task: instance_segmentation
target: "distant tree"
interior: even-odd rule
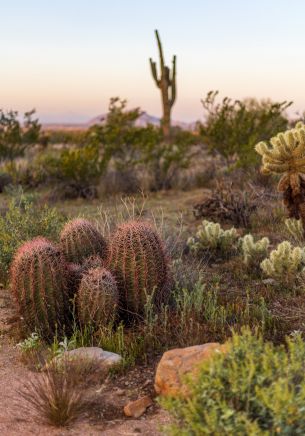
[[[38,142],[40,133],[41,126],[39,123],[38,119],[33,119],[33,115],[35,114],[35,110],[24,113],[24,121],[23,126],[18,119],[18,111],[6,111],[0,110],[0,160],[14,160],[15,158],[23,155],[25,150],[30,146]]]

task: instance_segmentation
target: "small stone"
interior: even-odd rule
[[[266,279],[263,279],[262,282],[263,284],[267,284],[274,285],[276,282],[274,279],[270,278]]]
[[[74,362],[83,361],[93,361],[96,363],[98,363],[101,369],[108,369],[118,364],[122,361],[122,357],[118,354],[106,351],[101,348],[97,347],[82,347],[67,351],[66,351],[59,357],[54,358],[57,362],[64,361],[70,361]]]
[[[144,388],[148,386],[152,383],[152,380],[151,379],[147,379],[143,385],[143,389]]]
[[[152,405],[152,399],[148,396],[144,396],[135,401],[132,401],[125,405],[124,410],[125,415],[129,417],[139,418],[139,417],[143,415],[148,407]]]
[[[125,392],[123,389],[117,388],[116,391],[115,391],[118,396],[122,396],[126,393]]]
[[[187,374],[195,375],[198,371],[198,367],[200,363],[210,358],[215,352],[225,352],[227,348],[226,344],[222,345],[218,343],[209,343],[200,345],[177,349],[170,350],[164,353],[157,367],[154,386],[157,394],[167,396],[187,396],[187,388],[183,380],[184,376]]]

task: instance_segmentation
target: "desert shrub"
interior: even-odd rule
[[[58,427],[67,426],[84,414],[87,408],[88,403],[84,393],[77,382],[81,379],[78,373],[78,381],[75,375],[75,371],[69,363],[59,366],[54,363],[49,365],[47,370],[26,383],[18,392],[21,396],[25,403],[22,408],[26,417],[35,419],[36,421]]]
[[[201,202],[195,205],[193,212],[195,217],[210,218],[217,220],[231,222],[237,226],[249,227],[251,222],[250,220],[253,213],[257,208],[257,202],[255,201],[254,194],[246,190],[234,189],[232,183],[227,183],[223,182],[217,184],[211,195],[206,198]]]
[[[0,259],[1,279],[5,281],[7,276],[8,269],[14,253],[19,246],[26,241],[38,236],[44,236],[53,240],[57,240],[59,232],[65,220],[64,216],[62,215],[54,208],[39,205],[35,199],[21,193],[11,200],[7,210],[4,215],[0,215]]]
[[[199,226],[195,237],[190,237],[187,242],[188,247],[189,246],[190,250],[196,253],[201,252],[205,250],[210,250],[216,252],[226,254],[230,251],[234,251],[236,247],[235,245],[237,241],[238,235],[237,230],[233,227],[228,230],[223,230],[220,225],[220,224],[205,220],[203,220],[201,225]]]
[[[223,434],[248,435],[286,434],[290,435],[303,434],[305,430],[305,420],[303,410],[305,398],[305,378],[304,373],[305,345],[300,335],[287,339],[287,349],[283,346],[278,347],[269,342],[265,343],[261,337],[254,334],[245,329],[241,335],[234,334],[228,345],[228,351],[224,353],[215,353],[213,358],[203,363],[199,371],[198,376],[188,382],[190,393],[187,399],[164,399],[162,403],[176,419],[176,423],[168,429],[168,433],[174,435],[218,435]]]
[[[238,161],[239,165],[248,167],[258,164],[258,159],[254,150],[254,145],[258,142],[269,138],[278,132],[287,128],[288,120],[284,112],[292,103],[283,102],[259,101],[254,99],[238,100],[233,101],[226,96],[220,104],[216,102],[218,92],[210,91],[202,102],[206,115],[206,121],[199,125],[199,131],[203,141],[208,146],[211,151],[216,151],[226,158],[228,162],[234,155],[238,155]]]
[[[64,149],[57,153],[47,153],[41,155],[36,165],[39,169],[39,173],[43,175],[45,180],[54,185],[55,185],[59,194],[68,198],[84,197],[85,198],[92,198],[97,196],[97,187],[100,177],[104,170],[104,166],[100,155],[99,148],[96,144],[88,144],[82,147],[73,147]]]
[[[304,271],[305,265],[305,255],[304,248],[298,247],[293,247],[289,241],[284,241],[278,245],[276,249],[271,252],[269,258],[265,259],[261,262],[261,268],[266,275],[273,278],[279,282],[284,284],[291,285],[297,281],[297,280]]]
[[[260,264],[268,255],[268,250],[270,243],[269,238],[265,237],[255,242],[253,236],[250,234],[243,236],[240,241],[243,255],[243,261],[247,268],[252,269],[259,269]]]
[[[15,158],[23,155],[24,151],[30,146],[38,142],[41,127],[37,119],[32,118],[35,113],[35,109],[24,114],[23,126],[18,119],[18,112],[12,111],[5,112],[0,109],[0,160],[9,160],[11,161]]]

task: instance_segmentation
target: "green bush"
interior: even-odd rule
[[[94,144],[88,144],[82,147],[76,147],[63,149],[58,153],[50,153],[42,154],[34,166],[40,169],[37,172],[40,178],[47,180],[58,187],[58,190],[70,197],[89,197],[96,196],[96,186],[99,182],[102,173],[104,168],[100,155],[98,146]]]
[[[5,214],[0,216],[0,266],[1,280],[5,281],[7,277],[8,269],[14,253],[18,247],[26,241],[38,236],[43,236],[52,240],[57,240],[61,228],[65,220],[63,216],[54,208],[50,208],[47,206],[41,206],[32,198],[22,194],[14,198],[10,201],[8,209]]]
[[[162,403],[178,421],[168,429],[170,434],[179,436],[186,435],[194,436],[209,435],[303,435],[305,431],[305,416],[304,412],[305,396],[305,344],[299,334],[287,340],[287,349],[283,345],[278,347],[270,343],[264,343],[262,337],[254,335],[248,330],[244,330],[241,335],[234,334],[227,354],[217,353],[212,360],[204,362],[197,377],[193,380],[188,381],[190,394],[187,399],[162,399]]]
[[[11,160],[23,155],[25,150],[30,146],[38,142],[40,133],[40,129],[41,127],[37,119],[33,119],[32,117],[35,113],[35,109],[24,114],[23,126],[18,119],[18,112],[12,111],[5,112],[0,109],[0,160]]]
[[[259,160],[254,149],[255,144],[260,141],[268,139],[276,134],[280,131],[286,130],[288,125],[288,120],[285,114],[285,110],[293,103],[288,102],[275,103],[268,100],[264,101],[258,101],[254,99],[238,100],[233,101],[226,96],[220,104],[215,101],[219,91],[210,91],[202,102],[206,115],[206,120],[203,124],[199,124],[199,129],[200,135],[204,143],[207,144],[210,150],[219,152],[228,162],[234,155],[238,157],[238,164],[245,167],[250,166],[254,164],[258,165]]]

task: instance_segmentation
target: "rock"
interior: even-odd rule
[[[138,418],[143,415],[148,407],[152,405],[152,399],[148,396],[144,396],[135,401],[132,401],[125,405],[124,410],[125,415],[129,417],[131,417]]]
[[[154,386],[157,394],[165,396],[183,396],[187,395],[187,387],[186,387],[183,379],[186,374],[191,374],[195,375],[198,370],[198,365],[205,360],[210,358],[215,352],[226,352],[226,345],[222,345],[218,343],[208,343],[201,345],[193,346],[185,348],[170,350],[164,353],[157,367]]]
[[[122,361],[122,357],[118,354],[111,352],[106,351],[101,348],[97,347],[82,347],[67,351],[65,351],[60,357],[54,358],[58,361],[89,361],[93,361],[99,365],[101,369],[108,369],[118,364]]]
[[[275,280],[271,278],[266,278],[268,279],[263,279],[262,282],[264,284],[268,284],[273,285],[277,282]]]

